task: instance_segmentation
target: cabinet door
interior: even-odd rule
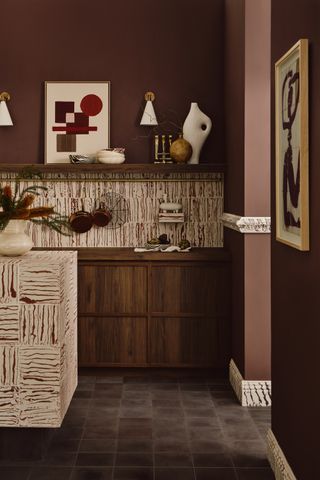
[[[146,352],[147,348],[146,343],[146,329],[147,319],[142,317],[127,318],[119,317],[99,317],[81,316],[79,319],[79,361],[81,366],[123,365],[124,366],[145,365],[147,358]]]
[[[217,319],[204,317],[200,318],[178,316],[180,317],[151,317],[149,325],[149,362],[154,365],[177,366],[217,366],[218,354],[218,338]]]
[[[143,266],[101,264],[98,263],[89,265],[83,264],[79,266],[79,280],[78,285],[79,297],[79,314],[105,314],[109,315],[116,314],[144,314],[147,310],[147,268]]]
[[[228,299],[229,294],[228,283],[228,269],[223,265],[199,265],[189,264],[187,265],[171,265],[153,266],[151,272],[151,277],[150,294],[151,302],[150,311],[156,313],[177,314],[181,314],[185,313],[197,315],[226,315],[229,308]]]

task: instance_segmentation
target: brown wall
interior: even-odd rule
[[[150,128],[139,126],[144,94],[150,88],[157,96],[155,106],[158,116],[182,124],[189,110],[191,101],[198,101],[199,105],[213,120],[213,131],[204,147],[202,161],[219,163],[224,161],[223,48],[223,0],[95,0],[90,2],[86,0],[1,0],[0,55],[1,60],[0,89],[9,91],[12,96],[9,106],[15,126],[0,129],[0,163],[43,163],[43,145],[44,80],[111,80],[111,146],[126,146],[128,163],[142,163],[151,161],[150,139],[141,137],[150,133]],[[171,130],[171,125],[165,125]]]
[[[298,480],[314,480],[320,477],[319,450],[319,435],[318,428],[320,424],[319,403],[320,386],[319,377],[320,302],[319,287],[320,244],[319,199],[320,171],[320,97],[319,93],[320,77],[320,31],[319,27],[320,5],[319,0],[272,0],[272,66],[299,38],[308,38],[310,42],[310,95],[309,108],[310,130],[310,210],[311,248],[310,252],[303,253],[275,241],[275,231],[272,237],[272,400],[272,429]],[[275,211],[274,198],[274,168],[272,179],[273,220]]]
[[[228,167],[225,192],[225,211],[231,213],[239,215],[244,215],[244,95],[245,39],[245,5],[244,0],[225,0],[225,118],[226,160]],[[232,339],[232,356],[240,370],[244,375],[244,236],[232,230],[225,229],[225,244],[232,253]]]

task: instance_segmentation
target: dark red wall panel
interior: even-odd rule
[[[139,125],[146,91],[153,90],[156,94],[155,108],[159,118],[182,125],[189,110],[191,101],[197,101],[201,108],[213,119],[213,130],[204,148],[202,161],[222,163],[224,159],[223,53],[223,0],[27,0],[1,0],[0,55],[0,91],[7,90],[12,96],[9,106],[15,125],[11,128],[0,128],[0,162],[13,163],[42,163],[44,147],[44,80],[111,80],[111,146],[126,146],[128,163],[142,163],[151,161],[151,140],[143,137],[151,133],[150,129]],[[163,126],[169,130],[177,130],[168,123]]]

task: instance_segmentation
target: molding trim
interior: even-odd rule
[[[244,217],[224,212],[220,219],[223,225],[227,228],[229,228],[244,234],[253,233],[267,234],[271,233],[271,217]]]
[[[271,407],[271,381],[265,380],[258,381],[244,380],[238,368],[233,359],[231,359],[229,366],[229,379],[232,387],[241,405],[247,407]]]
[[[267,453],[270,464],[273,471],[275,475],[276,480],[297,480],[290,466],[287,461],[285,456],[277,441],[277,440],[272,431],[273,430],[268,430],[267,437],[267,447],[268,451]]]

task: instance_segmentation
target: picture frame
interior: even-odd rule
[[[109,148],[110,144],[110,81],[45,81],[45,163],[70,163],[69,155],[84,155],[94,159],[98,150]]]
[[[308,112],[308,39],[301,39],[275,63],[275,142],[276,150],[275,154],[276,226],[276,240],[301,251],[309,251],[309,165]]]

